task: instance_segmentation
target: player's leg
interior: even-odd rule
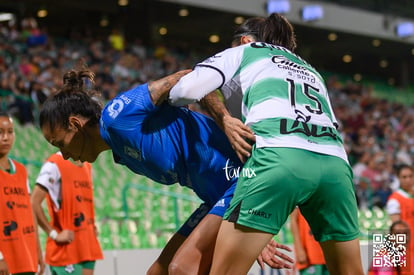
[[[261,148],[253,150],[252,155],[244,166],[238,181],[234,197],[224,217],[227,221],[223,221],[219,231],[214,252],[211,274],[246,274],[262,250],[273,236],[277,234],[296,205],[310,196],[313,191],[314,181],[314,171],[303,165],[297,165],[298,159],[302,160],[301,155],[292,157],[296,151],[300,152],[304,150],[286,150],[282,148]],[[306,177],[302,176],[306,171]]]
[[[147,272],[147,275],[159,275],[168,274],[168,269],[171,262],[175,254],[190,234],[207,214],[211,207],[204,203],[199,206],[201,207],[196,209],[173,237],[172,237],[163,250],[160,255]]]
[[[86,261],[81,263],[83,269],[82,270],[82,275],[93,275],[94,273],[95,263],[97,262],[93,261]]]
[[[94,274],[94,270],[93,269],[89,269],[85,268],[82,270],[82,275],[93,275]]]
[[[327,267],[331,275],[360,275],[364,274],[362,269],[361,260],[359,239],[355,239],[350,241],[336,241],[332,240],[324,242],[321,242],[321,246],[324,252]]]
[[[260,231],[233,223],[224,220],[221,225],[217,239],[216,246],[214,252],[214,256],[210,274],[215,275],[223,275],[246,274],[253,264],[262,250],[267,244],[273,236],[273,234]]]
[[[191,275],[196,274],[208,274],[211,264],[216,238],[222,219],[220,216],[209,214],[200,222],[176,253],[169,267],[169,275],[182,275],[187,274]]]
[[[170,275],[182,275],[187,274],[191,275],[196,274],[208,274],[211,266],[215,243],[222,219],[225,212],[228,207],[233,196],[236,185],[235,182],[223,195],[209,211],[207,215],[203,218],[191,233],[187,239],[179,249],[173,259],[168,270]]]
[[[313,195],[304,204],[300,205],[300,209],[307,220],[311,228],[316,240],[320,242],[330,274],[337,274],[356,275],[363,274],[359,242],[358,238],[359,234],[356,199],[352,179],[352,171],[348,164],[340,158],[319,154],[314,157],[314,163],[321,168],[321,179],[318,187]]]
[[[170,263],[176,252],[183,243],[187,237],[182,235],[178,233],[175,233],[171,239],[169,241],[159,256],[156,260],[147,271],[147,275],[168,275],[168,267]]]

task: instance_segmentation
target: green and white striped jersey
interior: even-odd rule
[[[343,146],[342,138],[336,128],[337,124],[330,102],[324,80],[316,70],[301,58],[285,48],[261,42],[255,42],[226,50],[199,63],[189,75],[194,74],[198,75],[197,84],[205,90],[211,91],[219,87],[210,87],[209,83],[213,82],[208,73],[204,74],[207,69],[216,71],[214,76],[221,79],[221,88],[230,112],[237,115],[241,111],[241,119],[256,133],[256,147],[288,147],[299,148],[339,157],[347,161],[347,156]],[[184,78],[195,80],[190,76],[185,76]]]

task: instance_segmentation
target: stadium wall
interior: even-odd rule
[[[341,31],[354,34],[365,35],[372,37],[387,39],[413,44],[414,42],[414,36],[402,39],[395,36],[395,28],[399,23],[412,20],[394,15],[377,13],[336,4],[314,1],[295,0],[290,2],[290,11],[285,15],[292,23],[330,30]],[[249,0],[211,0],[207,1],[203,0],[160,0],[166,2],[170,2],[178,4],[184,4],[212,9],[219,10],[253,16],[266,16],[266,6],[267,0],[257,0],[253,1]],[[300,16],[300,12],[303,6],[308,5],[317,5],[323,6],[324,11],[324,15],[322,19],[310,22],[304,22]]]

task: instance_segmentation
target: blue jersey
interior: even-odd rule
[[[157,182],[168,185],[176,183],[191,188],[204,201],[209,205],[214,205],[231,185],[236,182],[241,163],[234,152],[226,136],[210,118],[184,108],[173,107],[165,103],[156,107],[151,100],[148,85],[144,84],[118,95],[106,105],[102,113],[100,124],[101,136],[111,148],[113,153],[115,162],[126,166],[135,173],[145,176]]]

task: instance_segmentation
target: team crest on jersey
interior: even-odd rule
[[[114,119],[116,118],[123,109],[125,105],[125,104],[129,104],[131,101],[131,99],[124,95],[122,95],[118,98],[114,99],[110,105],[108,107],[107,111],[110,117]]]
[[[110,105],[109,105],[107,110],[110,117],[114,119],[116,118],[123,109],[124,107],[124,103],[122,100],[118,99],[114,99]]]

